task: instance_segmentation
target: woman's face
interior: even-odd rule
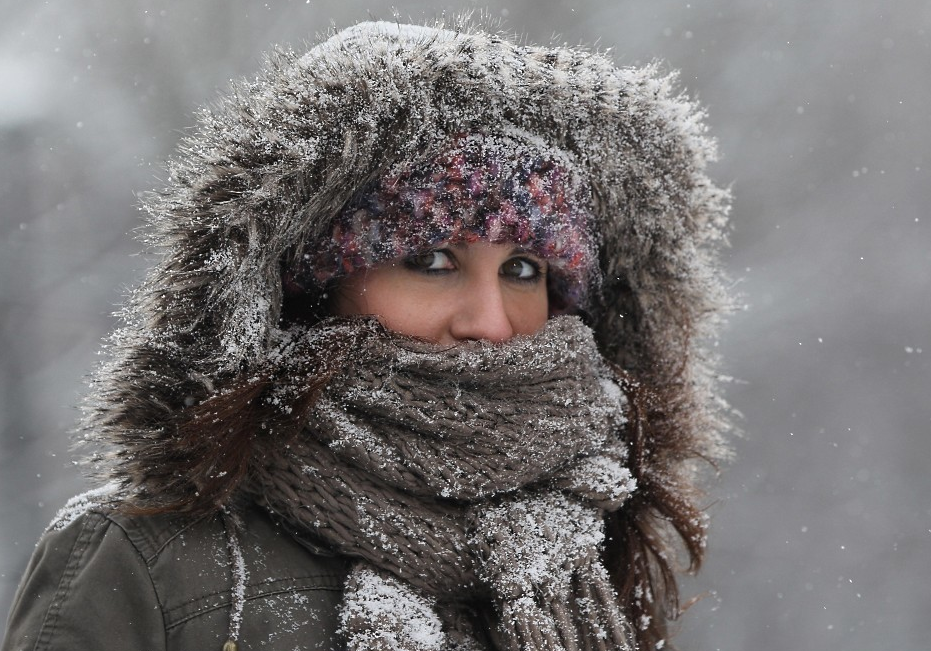
[[[511,243],[496,244],[480,241],[475,243],[442,245],[419,254],[385,263],[354,273],[337,283],[334,313],[339,316],[374,315],[388,328],[400,333],[423,338],[442,344],[450,344],[465,340],[505,341],[517,334],[533,334],[546,323],[549,311],[546,277],[547,266],[544,260]]]

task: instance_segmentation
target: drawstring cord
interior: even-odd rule
[[[242,552],[236,533],[236,523],[233,515],[225,507],[220,511],[227,539],[227,544],[232,573],[233,583],[231,590],[231,603],[228,640],[223,644],[222,651],[238,651],[237,641],[239,637],[245,603],[245,590],[248,577]]]

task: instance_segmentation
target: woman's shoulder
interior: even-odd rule
[[[219,513],[194,518],[183,514],[129,515],[110,508],[94,510],[85,517],[96,515],[104,518],[109,526],[118,528],[154,574],[177,573],[181,576],[195,568],[203,582],[213,575],[224,584],[229,583],[229,572],[241,554],[250,585],[287,580],[300,583],[341,586],[347,571],[345,559],[310,541],[297,538],[277,524],[266,512],[256,506],[248,506],[228,516]]]
[[[184,582],[201,591],[215,583],[218,591],[229,588],[231,570],[240,556],[245,569],[249,586],[272,585],[285,581],[299,585],[341,588],[347,572],[346,560],[310,540],[296,537],[280,526],[262,509],[251,505],[238,509],[230,516],[217,513],[197,517],[174,513],[147,515],[128,514],[112,503],[91,501],[79,496],[57,515],[38,545],[59,554],[70,547],[72,554],[86,555],[92,547],[134,554],[156,581],[163,578],[173,584],[173,592],[177,594],[181,585],[173,580],[196,576],[199,580]]]
[[[137,516],[126,514],[106,502],[84,498],[82,503],[73,502],[58,515],[40,540],[15,599],[4,648],[62,649],[89,645],[96,648],[150,648],[184,648],[220,648],[231,632],[251,646],[262,643],[272,648],[294,648],[285,645],[299,638],[319,641],[319,648],[336,648],[336,614],[347,569],[345,560],[302,542],[280,528],[263,510],[249,506],[233,516],[213,515],[196,518],[175,514]]]

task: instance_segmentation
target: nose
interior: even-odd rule
[[[506,309],[506,303],[497,275],[492,278],[484,278],[463,288],[457,308],[450,323],[450,334],[455,341],[472,340],[485,340],[493,342],[504,342],[515,335],[515,330]]]

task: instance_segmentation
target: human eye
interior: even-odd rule
[[[501,265],[500,274],[509,279],[521,282],[526,282],[530,283],[538,281],[546,274],[545,263],[526,256],[515,256],[507,260]]]
[[[404,259],[404,265],[411,270],[424,273],[438,273],[455,270],[455,263],[450,251],[439,249],[415,254]]]

